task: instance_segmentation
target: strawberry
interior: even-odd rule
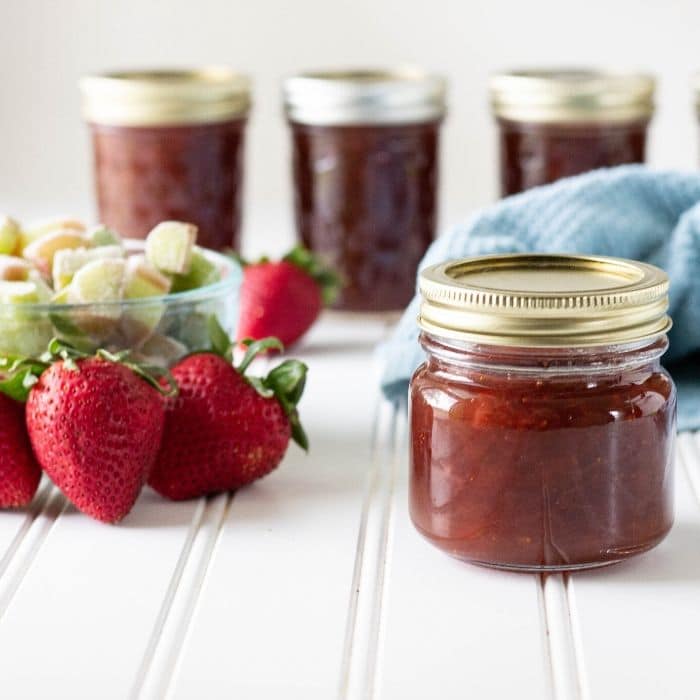
[[[338,287],[337,277],[320,263],[309,251],[302,247],[296,247],[280,261],[272,262],[264,258],[259,262],[251,264],[241,261],[244,267],[244,275],[240,295],[240,311],[238,331],[238,338],[262,339],[271,336],[277,337],[287,347],[301,338],[314,323],[324,306],[331,304],[336,295]]]
[[[26,505],[31,501],[37,489],[41,475],[41,470],[36,461],[32,452],[26,430],[23,405],[0,393],[0,507],[5,508]]]
[[[182,500],[238,488],[266,475],[278,466],[286,452],[290,436],[303,448],[307,449],[307,439],[300,424],[296,406],[303,392],[307,368],[300,361],[288,360],[271,370],[266,378],[249,377],[244,373],[257,352],[284,348],[275,338],[250,343],[245,356],[238,368],[232,365],[230,344],[223,331],[213,320],[212,344],[216,351],[191,355],[172,368],[172,374],[179,388],[178,396],[167,399],[165,427],[161,449],[148,482],[160,494],[174,500]]]
[[[131,510],[151,468],[160,445],[164,421],[164,403],[158,381],[127,361],[125,353],[114,355],[101,350],[91,358],[60,341],[53,340],[48,354],[28,367],[21,363],[16,368],[21,384],[27,389],[26,422],[32,448],[38,462],[54,483],[79,510],[100,521],[111,523],[119,521]]]

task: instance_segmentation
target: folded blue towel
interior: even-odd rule
[[[593,172],[567,179],[508,198],[477,213],[465,224],[436,239],[423,259],[419,268],[452,259],[490,253],[530,252],[599,254],[646,261],[665,269],[671,278],[670,311],[674,324],[670,337],[670,348],[664,359],[679,387],[679,430],[700,429],[700,355],[693,356],[700,348],[700,173],[654,172],[642,166],[623,166]],[[416,324],[420,300],[416,297],[407,308],[390,341],[379,350],[383,360],[382,389],[387,397],[394,400],[405,396],[409,377],[425,357],[417,341],[418,331]]]

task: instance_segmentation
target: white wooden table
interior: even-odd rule
[[[28,512],[0,513],[0,698],[213,698],[306,700],[521,699],[670,700],[700,697],[700,449],[691,434],[680,437],[677,468],[677,522],[670,536],[658,549],[632,562],[574,576],[535,576],[491,571],[456,562],[425,543],[413,530],[406,510],[406,418],[378,400],[372,349],[387,330],[381,322],[323,320],[299,352],[310,366],[309,385],[300,409],[312,444],[308,457],[293,446],[279,471],[235,495],[177,504],[164,501],[147,489],[123,525],[106,527],[79,514],[46,482]]]

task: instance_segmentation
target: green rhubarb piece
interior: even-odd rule
[[[42,294],[40,289],[35,282],[29,281],[0,281],[0,303],[5,304],[29,304],[40,303],[42,300]]]
[[[68,288],[67,301],[72,304],[83,303],[100,303],[120,301],[123,297],[123,290],[126,267],[126,262],[121,259],[105,259],[91,261],[78,270]]]
[[[135,299],[154,296],[165,296],[171,291],[171,280],[146,260],[144,256],[134,256],[127,261],[126,276],[124,295],[125,299]]]
[[[221,275],[217,266],[207,258],[201,248],[196,247],[192,250],[190,269],[187,274],[177,275],[173,276],[172,292],[179,292],[186,291],[203,287],[213,284],[221,280]]]
[[[85,233],[85,225],[79,220],[68,218],[59,218],[32,224],[27,227],[22,229],[19,244],[21,249],[17,252],[23,252],[26,247],[36,241],[50,234],[60,231],[71,231],[81,233]]]
[[[10,316],[5,308],[0,314],[0,355],[15,355],[27,357],[37,357],[44,352],[53,335],[53,328],[48,318],[35,316],[31,318],[23,319]]]
[[[55,256],[60,250],[86,248],[87,240],[82,232],[66,229],[49,233],[25,247],[23,253],[23,257],[33,263],[41,273],[48,277],[51,273]]]
[[[122,313],[121,305],[113,303],[122,301],[126,262],[120,259],[93,260],[77,272],[67,290],[66,298],[69,304],[90,304],[85,308],[78,308],[70,312],[70,321],[82,332],[92,336],[96,342],[102,341],[112,333]]]
[[[123,243],[121,237],[115,231],[104,225],[99,225],[92,228],[87,232],[86,236],[91,245],[95,247],[112,246],[117,246],[122,247]]]
[[[130,305],[125,308],[125,312],[120,325],[120,329],[125,336],[129,345],[140,345],[151,335],[161,320],[165,307],[163,303],[155,300],[151,302],[147,301],[148,297],[161,297],[167,295],[170,290],[171,284],[170,279],[160,272],[142,256],[137,256],[129,259],[127,263],[126,277],[124,289],[124,298],[129,300],[147,300],[137,305]]]
[[[27,280],[35,284],[39,303],[48,305],[51,303],[54,293],[51,287],[46,282],[40,273],[34,269],[30,269],[28,275]]]
[[[120,259],[124,257],[124,249],[118,245],[106,245],[101,247],[90,249],[84,248],[58,250],[53,258],[52,275],[55,290],[59,291],[69,285],[78,271],[90,262],[102,259]]]
[[[193,248],[196,240],[197,232],[197,227],[192,224],[175,221],[167,221],[159,224],[148,234],[145,247],[146,257],[150,263],[163,272],[174,274],[187,274],[190,269]]]
[[[15,253],[19,246],[21,238],[21,230],[19,224],[13,219],[5,215],[0,215],[0,254],[7,255],[11,255]]]
[[[35,310],[34,304],[46,302],[47,298],[43,283],[29,281],[0,281],[0,353],[35,356],[43,351],[51,337],[51,325],[47,318]]]

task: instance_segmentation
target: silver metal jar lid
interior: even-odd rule
[[[416,68],[402,68],[393,70],[347,70],[308,72],[295,75],[286,79],[283,86],[284,103],[287,116],[292,122],[314,125],[342,125],[419,123],[440,119],[445,113],[446,80],[442,77]]]

